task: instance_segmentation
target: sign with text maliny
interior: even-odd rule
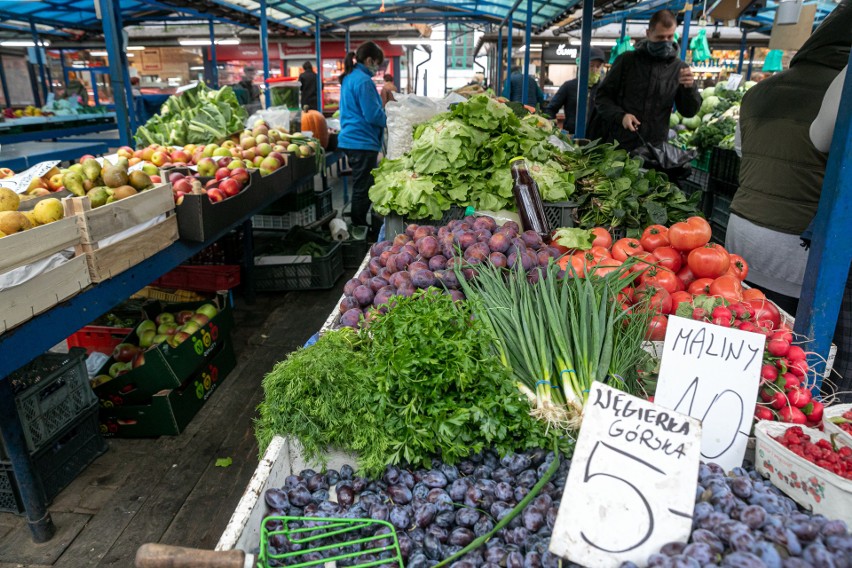
[[[656,404],[684,413],[701,420],[703,433],[701,448],[702,461],[716,463],[728,470],[742,465],[751,428],[758,391],[765,340],[763,335],[673,316],[669,316],[655,398]]]
[[[687,541],[691,530],[700,447],[701,426],[697,420],[599,383],[595,381],[585,406],[583,421],[550,543],[550,552],[585,566],[615,568],[629,560],[643,567],[648,556],[670,541]]]

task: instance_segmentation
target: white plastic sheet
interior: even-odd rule
[[[251,129],[258,120],[264,120],[269,124],[271,128],[281,129],[286,132],[290,132],[290,111],[285,106],[277,106],[259,110],[251,115],[246,121],[246,127]]]
[[[451,92],[447,97],[440,99],[435,99],[423,96],[395,94],[396,100],[388,103],[386,107],[388,135],[387,158],[396,160],[411,149],[413,142],[413,134],[415,126],[430,119],[434,116],[446,111],[451,104],[468,100],[460,95]]]

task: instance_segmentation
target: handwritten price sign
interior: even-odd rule
[[[760,378],[765,339],[763,335],[670,316],[666,334],[655,400],[661,406],[685,413],[702,421],[701,457],[704,461],[716,463],[728,470],[742,465],[751,427]]]
[[[603,568],[618,567],[624,560],[642,564],[666,542],[687,540],[691,530],[695,487],[698,469],[701,426],[697,419],[676,413],[597,382],[593,384],[550,544],[550,551],[579,564]]]

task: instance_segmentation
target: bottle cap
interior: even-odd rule
[[[525,160],[525,157],[521,156],[519,156],[510,160],[509,163],[511,164],[517,161],[521,160]]]
[[[465,210],[464,215],[465,217],[470,216],[472,216],[475,212],[475,210],[473,206],[467,206]]]

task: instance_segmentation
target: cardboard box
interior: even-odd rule
[[[267,176],[261,176],[258,169],[252,170],[249,184],[237,195],[213,204],[206,195],[185,195],[182,203],[176,207],[179,233],[180,239],[196,242],[205,242],[226,228],[230,227],[256,209],[286,194],[292,186],[292,176],[290,167],[286,165]]]
[[[154,394],[149,403],[101,408],[100,413],[100,428],[102,436],[133,438],[180,434],[236,365],[236,360],[231,341],[226,341],[218,352],[192,376],[177,389],[165,389]]]
[[[214,300],[173,304],[153,303],[144,307],[150,319],[162,311],[176,313],[182,310],[193,310],[206,303],[216,303],[220,312],[204,326],[175,348],[164,343],[145,351],[145,364],[105,382],[93,381],[93,388],[104,405],[118,406],[140,404],[147,404],[154,395],[162,390],[178,388],[204,364],[222,345],[230,342],[230,332],[234,325],[232,310],[225,295],[221,295]],[[108,370],[115,360],[111,357],[98,372],[99,376],[108,375]],[[125,342],[139,345],[135,331],[125,338]]]

